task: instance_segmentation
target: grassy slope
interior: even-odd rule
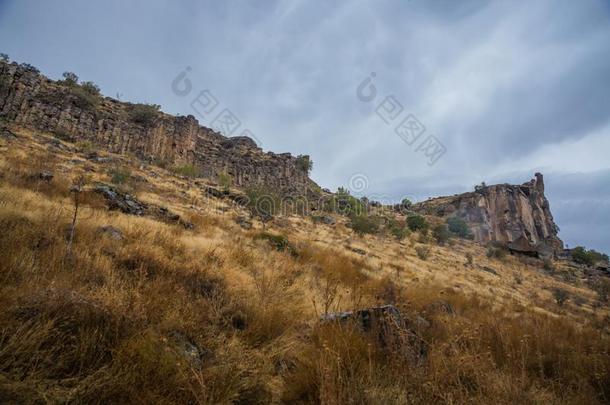
[[[224,201],[205,198],[196,183],[156,167],[140,166],[133,157],[114,156],[115,163],[95,164],[83,158],[90,145],[68,145],[72,150],[62,151],[48,145],[49,137],[19,129],[17,141],[0,140],[0,306],[0,399],[4,402],[128,402],[267,403],[271,401],[342,403],[601,403],[610,401],[610,353],[608,308],[597,304],[596,294],[577,280],[569,284],[543,273],[540,262],[509,257],[501,261],[485,257],[485,248],[460,240],[447,247],[433,246],[428,260],[419,260],[415,248],[420,245],[417,233],[400,243],[387,236],[355,236],[339,217],[337,226],[314,225],[307,217],[277,217],[267,228],[287,236],[298,252],[298,257],[275,250],[260,237],[260,223],[252,230],[242,230],[232,218],[244,213]],[[409,343],[385,348],[349,328],[319,328],[317,318],[325,309],[344,310],[395,302],[406,314],[419,314],[431,322],[419,332],[430,347],[424,365],[415,365],[407,355]],[[195,224],[194,230],[144,217],[135,217],[107,211],[97,196],[84,192],[71,256],[66,253],[66,240],[73,210],[68,186],[83,173],[89,185],[97,181],[108,182],[117,171],[123,187],[144,201],[163,205]],[[556,304],[550,290],[556,286],[569,291],[570,299],[562,307]],[[122,230],[123,240],[112,239],[98,229],[109,224]],[[50,184],[35,177],[43,169],[56,174]],[[451,304],[455,314],[444,312],[438,301]],[[498,276],[480,270],[483,265],[497,270]],[[474,265],[465,265],[467,252],[473,255]],[[353,252],[353,247],[366,251],[364,255]]]

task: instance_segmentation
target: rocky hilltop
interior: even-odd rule
[[[65,134],[79,140],[89,140],[115,153],[129,152],[147,160],[164,162],[173,165],[194,165],[205,177],[216,178],[222,173],[230,174],[234,185],[242,187],[262,184],[287,193],[301,193],[306,190],[317,190],[315,183],[309,179],[306,165],[300,164],[299,159],[308,159],[308,156],[297,158],[288,153],[277,154],[261,150],[253,140],[247,137],[226,137],[212,129],[201,126],[193,116],[173,116],[142,105],[121,102],[112,98],[88,94],[79,85],[67,86],[64,82],[50,80],[30,65],[0,62],[0,120],[46,132]],[[152,116],[143,119],[132,114],[139,108]]]
[[[487,186],[477,186],[476,191],[453,196],[436,198],[414,205],[415,210],[424,213],[443,217],[456,216],[465,220],[469,225],[476,241],[484,243],[493,242],[504,244],[511,250],[532,255],[547,256],[559,253],[563,248],[563,243],[558,236],[558,228],[553,219],[548,201],[545,197],[543,175],[536,172],[535,178],[521,185],[502,184]]]

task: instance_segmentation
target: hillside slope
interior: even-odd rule
[[[436,245],[422,230],[399,240],[389,233],[358,235],[349,228],[347,217],[328,213],[327,225],[303,216],[277,215],[263,224],[230,196],[238,190],[211,195],[206,181],[175,174],[134,154],[111,154],[92,143],[58,140],[57,135],[11,123],[0,131],[0,301],[0,400],[19,403],[72,402],[255,403],[607,403],[610,399],[610,322],[607,300],[586,275],[587,269],[562,261],[548,262],[521,256],[487,256],[485,247],[466,239],[452,238],[445,246]],[[408,323],[395,340],[361,331],[353,324],[320,323],[320,315],[394,303]]]

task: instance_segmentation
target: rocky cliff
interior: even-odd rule
[[[200,125],[193,116],[172,116],[152,109],[152,115],[143,119],[134,115],[133,111],[142,106],[126,103],[110,98],[88,93],[80,86],[69,86],[64,82],[51,80],[42,75],[33,66],[0,62],[0,120],[46,132],[66,134],[80,140],[91,141],[115,153],[131,152],[144,159],[176,165],[191,164],[198,168],[205,177],[215,178],[226,171],[237,186],[265,185],[287,193],[299,193],[320,189],[309,179],[306,166],[290,153],[277,154],[263,151],[249,137],[238,137],[228,138],[219,133]]]
[[[443,217],[456,216],[464,219],[469,225],[476,241],[484,243],[495,242],[503,244],[512,250],[524,253],[545,256],[556,254],[563,249],[563,243],[558,236],[558,228],[553,220],[548,201],[545,197],[543,175],[537,172],[534,179],[521,185],[502,184],[489,186],[478,186],[475,191],[454,196],[435,198],[415,205],[415,209],[420,212]]]

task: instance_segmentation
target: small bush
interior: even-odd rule
[[[430,249],[428,246],[418,245],[420,246],[416,246],[415,249],[417,256],[422,260],[427,260],[430,254]]]
[[[67,142],[74,142],[75,139],[67,130],[59,128],[53,132],[53,136],[58,139]]]
[[[227,192],[233,184],[233,179],[230,174],[229,174],[225,171],[221,173],[220,173],[218,178],[218,182],[225,192]]]
[[[71,72],[64,72],[61,76],[65,79],[61,81],[58,82],[61,84],[68,86],[75,86],[79,83],[79,78],[75,73]]]
[[[442,224],[439,224],[434,227],[432,232],[433,236],[439,245],[443,245],[448,242],[451,236],[451,235],[446,225]]]
[[[397,240],[402,240],[409,235],[410,231],[409,230],[406,226],[399,223],[399,222],[392,218],[390,218],[387,227],[390,232],[396,239]]]
[[[289,253],[293,256],[298,256],[296,248],[291,244],[286,236],[282,235],[265,232],[260,232],[256,237],[256,239],[260,239],[268,241],[270,245],[272,245],[276,250],[281,251],[285,251]]]
[[[313,162],[308,155],[300,155],[297,157],[296,164],[297,168],[302,171],[308,173],[310,173],[313,167]]]
[[[465,256],[466,258],[466,265],[468,266],[472,266],[473,264],[473,259],[474,259],[472,254],[473,253],[467,252]]]
[[[201,173],[200,169],[195,166],[191,164],[187,164],[182,166],[177,166],[172,169],[172,171],[176,174],[192,178],[200,177]]]
[[[247,201],[246,202],[246,206],[250,211],[252,215],[260,218],[264,223],[271,219],[275,215],[280,212],[282,205],[282,200],[278,194],[264,186],[259,186],[257,187],[251,187],[246,190]]]
[[[576,246],[571,252],[572,259],[577,263],[586,265],[591,266],[600,261],[608,261],[608,256],[605,254],[596,251],[592,249],[588,250],[581,246]]]
[[[132,104],[129,108],[128,112],[129,114],[129,118],[134,122],[146,126],[151,126],[159,114],[160,106],[155,104]]]
[[[449,217],[446,221],[449,231],[454,234],[462,238],[469,239],[473,239],[474,236],[470,230],[465,220],[461,218],[457,217]]]
[[[9,62],[9,58],[8,54],[4,53],[0,53],[0,61],[7,63]]]
[[[559,306],[563,306],[565,302],[569,299],[569,293],[565,289],[559,288],[554,288],[552,292],[556,302]]]
[[[379,218],[377,217],[365,215],[351,215],[349,224],[350,228],[354,230],[357,234],[361,235],[366,234],[373,234],[378,232],[379,228]]]
[[[494,258],[499,260],[503,260],[506,256],[506,249],[502,247],[498,246],[490,245],[487,250],[486,255],[489,258]]]
[[[420,215],[411,215],[407,217],[407,224],[408,228],[412,231],[424,231],[428,229],[428,225],[424,217]]]
[[[122,185],[126,183],[130,180],[131,176],[131,171],[127,168],[117,168],[110,170],[110,172],[109,173],[111,177],[111,183],[118,185]]]
[[[555,272],[555,268],[552,261],[549,259],[544,259],[543,262],[543,268],[546,272],[551,273]]]

